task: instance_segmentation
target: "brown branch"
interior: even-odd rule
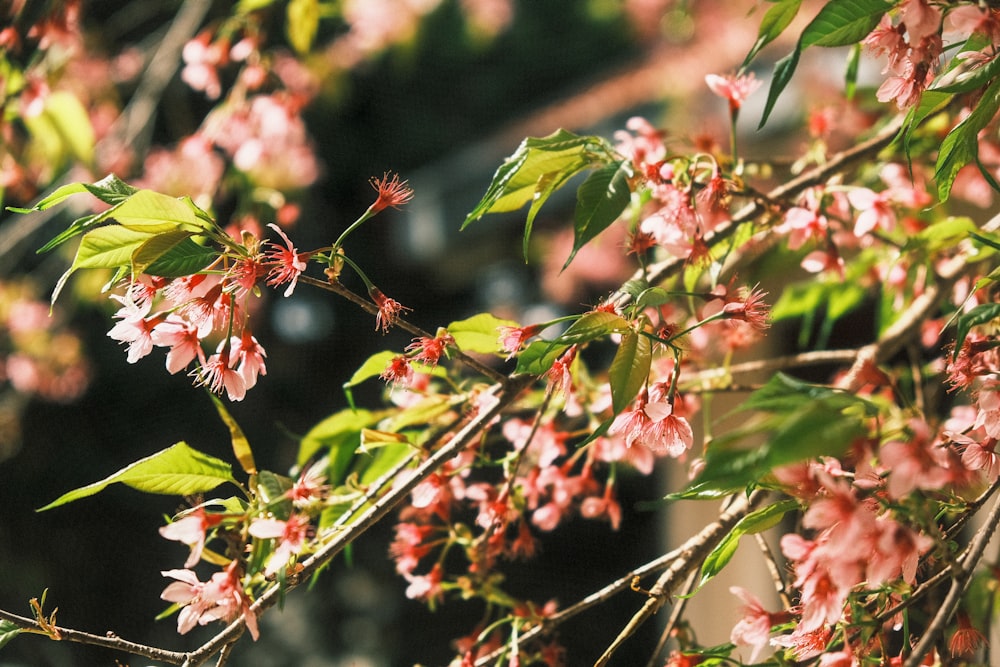
[[[955,611],[971,579],[972,575],[982,558],[986,548],[1000,520],[1000,498],[998,498],[983,527],[979,529],[970,546],[957,561],[952,570],[953,574],[952,583],[944,600],[918,642],[904,663],[904,667],[918,667],[942,634]]]
[[[485,393],[476,416],[470,420],[444,444],[415,469],[405,481],[396,484],[355,521],[314,554],[302,562],[302,566],[294,582],[283,590],[278,586],[268,589],[252,605],[253,612],[259,615],[262,611],[276,603],[283,593],[311,576],[362,534],[406,499],[413,488],[444,464],[462,451],[476,439],[506,407],[535,379],[524,376],[508,382],[505,386],[494,385],[491,390]],[[188,656],[182,667],[198,667],[236,637],[244,630],[244,619],[240,617],[209,641]]]
[[[766,496],[768,492],[757,490],[748,495],[735,496],[727,508],[722,512],[717,520],[704,528],[681,547],[681,555],[661,574],[652,588],[648,591],[649,596],[642,608],[637,612],[595,663],[595,667],[602,667],[607,664],[611,657],[638,628],[656,613],[667,601],[679,581],[690,574],[721,541],[742,517],[754,509]]]
[[[57,633],[60,640],[68,641],[110,649],[180,666],[187,658],[186,654],[157,648],[125,640],[111,633],[104,635],[97,635],[59,626],[50,629]],[[50,635],[36,620],[18,615],[4,610],[0,610],[0,620],[5,620],[28,632]]]

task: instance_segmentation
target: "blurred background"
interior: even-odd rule
[[[351,237],[347,248],[384,292],[413,309],[412,320],[427,330],[486,310],[530,324],[595,303],[633,272],[621,252],[622,230],[611,229],[559,274],[571,244],[572,187],[542,210],[528,264],[521,258],[522,213],[489,217],[459,233],[459,228],[502,162],[526,136],[544,136],[560,128],[610,137],[636,114],[686,141],[707,145],[727,143],[727,109],[703,84],[706,72],[733,73],[753,43],[759,18],[753,2],[645,0],[360,0],[336,4],[354,21],[324,21],[303,75],[310,92],[302,113],[313,160],[291,168],[304,179],[292,198],[273,211],[301,250],[328,243],[373,201],[369,178],[396,171],[411,183],[416,197],[401,211],[388,211]],[[227,459],[229,438],[207,397],[184,377],[164,373],[161,350],[129,366],[119,344],[107,337],[115,305],[95,296],[107,276],[75,275],[49,319],[47,298],[71,256],[34,252],[72,219],[72,206],[26,218],[5,212],[0,220],[0,316],[4,321],[3,392],[0,396],[0,608],[27,615],[29,599],[48,591],[48,610],[57,607],[60,625],[179,650],[196,648],[218,629],[209,626],[178,637],[174,619],[153,620],[164,608],[160,571],[178,567],[187,549],[161,539],[156,530],[179,508],[176,500],[113,487],[92,498],[39,514],[36,507],[178,441]],[[270,45],[282,49],[285,3],[93,1],[38,4],[39,15],[55,6],[75,12],[79,41],[66,57],[63,87],[81,92],[101,146],[93,173],[61,154],[68,180],[94,181],[118,166],[133,179],[156,182],[157,156],[197,130],[213,104],[210,85],[189,69],[168,72],[153,113],[139,129],[114,125],[148,72],[181,51],[157,51],[185,13],[200,9],[184,41],[193,39],[239,6],[253,7]],[[472,613],[458,601],[432,612],[403,594],[406,585],[387,556],[391,525],[375,528],[355,545],[350,563],[336,561],[311,592],[291,593],[283,611],[265,614],[260,642],[241,641],[232,664],[314,667],[446,664],[453,654],[448,640],[465,633]],[[402,349],[410,340],[402,331],[374,336],[372,318],[347,303],[301,285],[290,299],[265,294],[255,333],[268,350],[268,375],[231,410],[252,442],[260,467],[285,472],[294,464],[298,436],[346,404],[341,386],[361,361],[380,349]],[[656,510],[629,511],[638,503],[662,496],[667,480],[659,474],[620,485],[625,517],[617,534],[605,524],[576,521],[546,539],[537,560],[508,570],[511,591],[568,605],[658,554],[691,530]],[[573,665],[599,656],[642,601],[627,593],[559,630]],[[149,664],[110,652],[22,635],[0,651],[0,666]],[[764,134],[753,135],[746,152],[775,154],[797,141],[796,97],[820,103],[834,95],[826,77],[802,73]],[[0,170],[5,206],[28,206],[58,180],[60,169],[16,172],[9,158],[17,153],[8,132]],[[652,623],[622,649],[615,665],[644,665],[659,635]],[[729,597],[715,612],[722,642],[737,617]],[[243,210],[223,192],[212,204],[221,221]],[[22,30],[32,9],[1,0],[0,17],[17,15]],[[379,399],[379,383],[367,383],[354,392],[361,405]],[[18,54],[0,37],[9,58],[30,67],[28,54]],[[748,106],[743,119],[753,129],[760,112]],[[195,170],[188,179],[210,180],[210,173]]]

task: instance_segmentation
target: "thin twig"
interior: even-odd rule
[[[952,583],[944,600],[918,642],[904,663],[904,667],[920,667],[924,658],[931,650],[946,627],[961,600],[962,596],[971,580],[972,575],[982,558],[986,548],[1000,520],[1000,498],[998,498],[984,524],[978,531],[969,547],[957,561],[952,570],[953,574]]]
[[[721,513],[718,519],[704,528],[696,535],[688,540],[682,548],[682,554],[661,574],[652,588],[648,591],[649,596],[642,608],[637,612],[595,663],[595,667],[602,667],[606,665],[615,652],[633,635],[638,628],[656,613],[668,600],[674,588],[680,580],[694,570],[721,541],[738,521],[766,498],[767,492],[759,489],[749,494],[736,497],[727,509]]]
[[[788,611],[792,606],[792,602],[787,592],[787,587],[776,558],[770,546],[762,533],[754,533],[754,537],[759,549],[763,555],[765,563],[774,584],[777,593],[780,598],[783,608]]]
[[[646,667],[654,667],[659,662],[658,658],[661,654],[674,631],[686,607],[689,595],[694,591],[699,579],[699,572],[693,570],[689,576],[682,589],[681,594],[671,609],[671,613],[666,624],[661,632],[659,640],[650,655],[650,659],[647,663]]]
[[[337,294],[357,305],[368,313],[376,316],[379,312],[379,308],[368,299],[354,292],[338,282],[330,282],[303,275],[297,279],[302,283],[308,284]],[[477,372],[488,378],[493,382],[504,384],[508,382],[509,377],[456,348],[452,346],[448,349],[454,352],[457,360]],[[411,323],[402,317],[394,321],[394,325],[418,337],[434,338],[432,334]]]
[[[54,628],[62,640],[106,648],[180,666],[186,660],[186,654],[157,648],[125,640],[113,634],[103,635],[97,635],[68,628],[58,626]],[[21,616],[4,610],[0,610],[0,620],[5,620],[26,631],[44,633],[43,629],[39,623],[33,619]]]
[[[302,562],[296,581],[304,581],[330,561],[346,547],[406,499],[414,487],[471,444],[520,393],[535,378],[523,377],[516,382],[510,382],[505,386],[495,385],[482,396],[478,413],[456,433],[442,435],[442,440],[451,435],[450,439],[423,462],[404,480],[397,483],[354,522],[349,525],[318,551]],[[210,640],[189,655],[183,667],[198,667],[244,630],[244,620],[241,616]],[[294,582],[284,588],[274,586],[263,593],[254,603],[251,608],[254,613],[259,614],[277,602],[281,594],[298,584]]]

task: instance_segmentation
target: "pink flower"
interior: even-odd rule
[[[265,567],[265,576],[271,576],[288,565],[290,559],[302,551],[311,528],[309,518],[300,514],[291,514],[286,521],[270,518],[257,518],[252,521],[248,530],[252,536],[263,539],[277,539],[278,541]]]
[[[738,76],[709,74],[705,76],[706,83],[713,93],[728,100],[731,113],[735,114],[740,108],[745,100],[763,83],[756,79],[754,73],[750,72],[749,74]]]
[[[371,205],[370,209],[374,214],[387,208],[396,208],[409,202],[413,196],[413,190],[408,186],[407,181],[400,181],[398,175],[393,174],[390,180],[388,171],[380,179],[372,178],[369,182],[378,193],[376,201]]]
[[[849,192],[847,196],[852,206],[860,211],[854,227],[854,236],[861,237],[876,229],[883,231],[891,231],[896,224],[896,216],[890,200],[890,192],[877,193],[867,188],[857,188]]]
[[[150,309],[150,304],[139,305],[122,296],[111,294],[111,298],[122,303],[122,308],[113,316],[120,320],[106,335],[119,342],[128,343],[127,363],[134,363],[151,352],[153,347],[151,333],[159,318],[144,319]]]
[[[311,253],[299,253],[285,233],[274,222],[267,225],[275,230],[285,242],[285,247],[273,243],[265,255],[264,263],[271,266],[268,273],[267,285],[275,286],[287,283],[288,285],[284,293],[285,297],[291,296],[297,283],[298,277],[305,271]]]
[[[412,575],[405,572],[404,576],[410,583],[405,592],[406,598],[424,601],[432,605],[443,598],[444,591],[441,585],[443,574],[443,569],[440,564],[436,563],[427,575]]]
[[[202,507],[198,507],[187,515],[159,529],[159,533],[166,539],[181,542],[191,547],[190,555],[184,564],[184,568],[191,568],[199,562],[204,547],[207,530],[219,524],[223,518],[219,515],[207,514]]]
[[[453,337],[445,331],[441,330],[434,338],[426,337],[415,338],[408,347],[407,345],[406,351],[414,353],[414,360],[434,367],[439,361],[441,357],[445,355],[449,345],[454,345],[455,341]]]
[[[498,340],[498,344],[501,350],[508,353],[507,360],[512,359],[520,350],[527,340],[541,333],[542,327],[538,325],[529,325],[524,327],[504,326],[498,327],[499,336]]]
[[[258,376],[267,374],[265,363],[266,352],[248,328],[246,327],[239,338],[233,337],[231,341],[232,348],[231,355],[238,366],[238,373],[243,378],[245,387],[248,390],[256,385]]]
[[[743,301],[731,302],[724,305],[722,312],[729,318],[746,322],[752,328],[757,331],[764,331],[770,327],[770,308],[762,299],[768,294],[756,286],[752,288],[743,288]]]
[[[174,374],[185,368],[196,359],[200,359],[204,364],[204,355],[197,332],[197,328],[185,320],[175,315],[168,315],[164,321],[156,325],[151,333],[152,342],[157,346],[170,348],[166,356],[166,367],[169,373]]]
[[[164,571],[162,575],[177,580],[167,586],[161,595],[161,599],[182,605],[178,618],[178,633],[185,634],[196,625],[205,625],[214,620],[231,621],[242,614],[246,627],[255,641],[259,636],[256,614],[251,608],[250,602],[243,589],[237,573],[238,561],[233,561],[223,571],[215,573],[208,582],[200,582],[194,572],[184,569]]]
[[[737,586],[731,586],[730,592],[740,598],[744,604],[740,609],[741,617],[731,632],[730,640],[733,644],[754,647],[747,662],[755,664],[762,650],[768,647],[771,627],[786,620],[787,614],[773,614],[765,610],[760,600],[744,588]]]
[[[826,217],[810,209],[801,207],[791,207],[785,214],[784,221],[774,230],[780,233],[788,234],[788,249],[797,250],[807,241],[813,239],[822,240],[826,239],[826,231],[828,227],[828,221]]]
[[[405,355],[396,355],[389,363],[380,375],[380,378],[391,384],[404,386],[408,385],[414,376],[414,372],[409,360]]]
[[[383,333],[387,332],[390,327],[395,324],[402,314],[411,310],[410,308],[404,306],[397,301],[384,295],[377,287],[371,286],[368,291],[370,296],[378,309],[376,316],[376,330],[381,329]]]
[[[331,488],[326,482],[326,477],[325,473],[326,465],[325,461],[318,461],[304,470],[285,495],[298,507],[307,506],[326,497]]]
[[[621,509],[620,505],[614,496],[612,484],[608,484],[603,495],[599,497],[595,496],[588,497],[583,500],[580,507],[580,515],[590,519],[607,518],[611,525],[612,529],[617,531],[621,522]]]
[[[626,446],[630,447],[636,443],[644,445],[655,453],[664,454],[677,458],[686,453],[693,445],[693,432],[687,420],[674,414],[672,404],[665,400],[651,401],[647,398],[640,397],[636,402],[634,409],[625,411],[618,415],[608,431],[608,435],[624,434]]]
[[[230,400],[240,401],[245,397],[246,391],[245,381],[241,375],[231,367],[229,360],[229,352],[228,348],[223,348],[220,352],[208,358],[203,366],[195,370],[196,383],[201,386],[207,386],[213,393],[220,394],[224,388]]]

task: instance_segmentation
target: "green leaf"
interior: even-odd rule
[[[943,73],[929,90],[944,93],[963,94],[984,88],[1000,71],[1000,59],[994,58],[984,65],[976,67],[969,67],[966,60],[952,59],[952,65],[947,72]],[[963,52],[977,49],[963,47]]]
[[[413,454],[415,450],[409,444],[402,443],[398,444],[390,444],[375,450],[371,464],[366,467],[359,480],[360,485],[370,484],[374,482]]]
[[[649,338],[634,331],[624,334],[608,372],[614,414],[620,413],[631,403],[645,383],[649,373],[652,357],[652,344]]]
[[[567,268],[579,250],[614,222],[628,205],[631,197],[628,181],[632,174],[630,161],[622,160],[602,167],[591,173],[578,189],[576,207],[574,217],[574,246],[562,269]]]
[[[618,158],[607,141],[598,136],[581,136],[561,129],[543,138],[527,138],[496,172],[491,183],[482,199],[468,215],[462,225],[462,229],[487,214],[514,211],[531,202],[524,238],[524,246],[526,250],[535,214],[550,195],[574,175],[586,169],[602,166]]]
[[[276,518],[283,521],[288,519],[293,507],[292,500],[287,497],[287,491],[293,486],[293,481],[289,478],[263,469],[256,477],[257,484],[256,489],[261,499]]]
[[[453,322],[446,326],[446,330],[451,334],[459,348],[464,352],[472,352],[484,354],[496,354],[502,356],[498,343],[498,329],[503,326],[518,327],[517,322],[498,318],[488,313],[481,313],[466,319]]]
[[[575,320],[564,333],[557,337],[554,342],[562,344],[576,344],[593,340],[615,333],[622,333],[629,330],[629,322],[618,314],[602,311],[592,311],[584,314]]]
[[[762,117],[757,129],[763,128],[777,100],[789,82],[796,68],[801,52],[801,47],[798,43],[794,50],[789,54],[775,63],[770,86]]]
[[[935,167],[935,179],[938,184],[938,196],[942,203],[948,199],[952,185],[960,169],[966,165],[978,159],[978,134],[995,116],[1000,105],[1000,78],[992,82],[984,92],[979,102],[969,115],[953,128],[942,142]]]
[[[53,91],[46,98],[43,112],[72,156],[81,163],[88,164],[93,160],[93,152],[96,138],[87,110],[81,103],[77,96],[67,91]]]
[[[1,649],[23,631],[20,628],[12,622],[7,620],[0,620],[0,649]]]
[[[142,270],[150,275],[168,278],[174,278],[192,275],[204,269],[218,257],[218,252],[197,242],[194,237],[188,236],[172,246],[157,257]],[[175,238],[190,233],[186,232],[173,232],[165,235],[159,235],[156,239],[165,236]],[[133,254],[133,270],[139,271],[137,259]]]
[[[317,0],[291,0],[287,7],[287,33],[289,41],[293,47],[300,55],[307,54],[310,50],[318,30],[320,19],[319,4]]]
[[[751,395],[738,412],[757,411],[754,416],[745,420],[742,426],[711,442],[706,451],[704,468],[688,488],[689,493],[697,490],[698,494],[735,492],[757,484],[775,468],[821,456],[840,456],[855,439],[867,434],[866,420],[877,414],[877,406],[850,394],[819,385],[813,385],[778,373],[763,387]]]
[[[207,492],[226,482],[235,483],[231,470],[231,466],[223,461],[193,449],[182,441],[168,448],[134,463],[102,480],[68,492],[37,511],[45,511],[98,493],[112,483],[121,483],[142,492],[183,496]]]
[[[140,190],[123,202],[114,212],[113,218],[124,228],[154,234],[183,230],[198,232],[205,231],[211,227],[206,220],[207,214],[194,204],[190,197],[176,198],[149,190]]]
[[[799,11],[801,4],[801,0],[778,0],[765,14],[758,29],[758,38],[743,61],[742,68],[746,68],[754,59],[761,49],[778,37],[790,24]]]
[[[953,359],[956,359],[970,330],[975,326],[987,324],[1000,317],[1000,303],[985,303],[977,306],[957,318],[956,332],[956,336],[953,353]]]
[[[132,254],[153,237],[149,232],[131,230],[117,225],[109,225],[91,230],[83,236],[71,268],[108,268],[131,267]]]
[[[232,448],[234,455],[240,464],[244,472],[250,475],[256,474],[257,470],[254,459],[251,446],[242,429],[229,412],[220,398],[213,393],[207,391],[220,417],[230,432]]]
[[[803,49],[809,46],[837,47],[850,45],[864,39],[877,25],[882,15],[892,8],[892,4],[881,0],[829,0],[802,33],[800,44]]]
[[[565,352],[569,345],[547,340],[539,340],[529,344],[518,353],[517,358],[516,372],[520,374],[541,375],[550,370],[555,360]]]
[[[60,203],[72,195],[88,192],[96,197],[101,201],[110,205],[114,205],[122,202],[138,190],[118,178],[113,173],[93,184],[87,184],[78,182],[61,186],[37,203],[31,209],[10,208],[13,212],[26,213],[44,210]]]
[[[370,427],[378,420],[378,416],[366,410],[356,410],[344,409],[326,418],[314,426],[301,439],[296,460],[299,467],[304,466],[320,452],[326,449],[330,454],[330,462],[328,468],[328,477],[331,483],[337,484],[341,483],[357,446],[362,429]]]
[[[798,509],[798,504],[793,500],[785,500],[754,511],[742,517],[732,529],[706,558],[701,569],[701,577],[699,588],[719,573],[728,564],[735,553],[740,539],[743,535],[759,533],[770,528],[779,523],[787,512]]]

